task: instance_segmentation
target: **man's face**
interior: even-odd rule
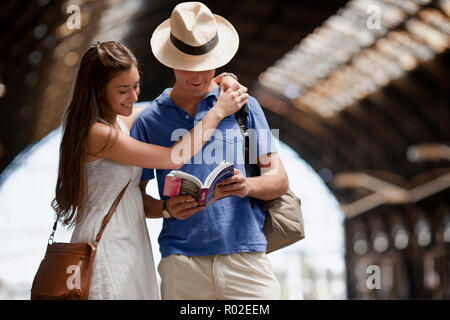
[[[204,71],[195,72],[195,71],[174,70],[174,72],[177,84],[184,90],[186,94],[195,97],[201,97],[207,94],[211,89],[211,84],[215,73],[215,69]]]

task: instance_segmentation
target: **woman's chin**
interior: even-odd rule
[[[128,107],[130,108],[125,107],[122,107],[121,110],[120,115],[126,117],[127,117],[131,115],[133,111],[133,107]]]

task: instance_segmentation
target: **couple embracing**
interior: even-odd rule
[[[226,299],[280,299],[280,287],[265,253],[267,243],[262,230],[265,217],[260,200],[269,200],[284,194],[288,187],[288,179],[273,143],[258,140],[254,155],[261,169],[261,175],[247,178],[240,152],[234,154],[234,175],[223,181],[218,190],[223,199],[201,207],[192,196],[182,195],[170,198],[163,196],[164,179],[171,169],[179,169],[204,180],[218,163],[194,163],[190,158],[209,144],[212,132],[217,129],[225,135],[228,129],[240,130],[233,114],[247,102],[248,108],[247,128],[257,130],[269,130],[262,108],[230,74],[215,75],[215,70],[229,62],[238,49],[239,38],[233,26],[225,19],[213,13],[203,4],[196,1],[177,4],[169,18],[157,27],[151,38],[152,52],[160,62],[174,71],[175,85],[167,89],[146,108],[132,107],[138,98],[140,88],[138,65],[133,53],[124,45],[114,41],[99,43],[89,48],[81,59],[71,102],[65,114],[56,194],[52,204],[64,225],[75,226],[71,241],[75,243],[92,241],[99,230],[105,211],[125,185],[130,182],[99,242],[91,280],[89,299],[160,299]],[[162,257],[158,268],[161,278],[161,293],[158,292],[154,263],[145,218],[161,218],[165,219],[158,239]],[[144,192],[148,181],[157,178],[161,200],[154,199]],[[242,139],[223,140],[224,150],[242,148]],[[173,131],[182,128],[190,131],[175,143],[171,138]],[[173,157],[174,148],[191,151]],[[198,137],[193,133],[199,126],[203,133]],[[251,204],[250,197],[257,200]]]

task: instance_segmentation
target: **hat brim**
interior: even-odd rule
[[[165,21],[158,26],[153,33],[150,42],[151,48],[154,55],[161,63],[173,69],[191,71],[204,71],[218,68],[228,63],[233,57],[237,51],[239,46],[239,37],[234,27],[225,19],[220,16],[214,14],[218,31],[218,43],[214,49],[205,54],[196,56],[183,53],[174,46],[170,40],[170,18]]]

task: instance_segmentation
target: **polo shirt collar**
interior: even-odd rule
[[[169,90],[170,92],[171,88],[166,88],[163,92],[162,94],[161,94],[155,99],[158,104],[163,105],[179,107],[173,101],[170,97],[169,94]],[[220,86],[217,86],[217,87],[210,91],[202,100],[199,104],[199,105],[206,100],[212,98],[210,97],[214,97],[216,101],[217,100],[220,92]],[[211,106],[208,107],[212,107],[212,104]]]

